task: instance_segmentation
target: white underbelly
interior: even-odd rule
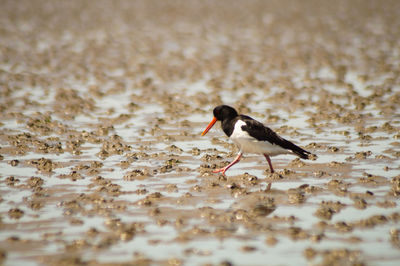
[[[268,156],[273,156],[283,154],[287,154],[292,153],[291,151],[274,144],[272,144],[266,141],[259,141],[255,140],[252,138],[232,138],[233,142],[237,145],[240,151],[244,153],[266,154],[270,155]]]
[[[288,154],[292,153],[291,151],[283,148],[278,145],[272,144],[267,141],[259,141],[250,136],[247,132],[242,130],[241,126],[245,125],[245,122],[239,120],[235,125],[234,131],[230,137],[234,143],[238,146],[239,150],[244,153],[267,154],[271,156],[283,154]]]

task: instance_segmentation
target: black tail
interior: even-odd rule
[[[283,139],[284,143],[284,145],[283,147],[290,150],[298,156],[303,159],[310,159],[310,157],[311,153],[303,149],[291,142],[285,139]]]

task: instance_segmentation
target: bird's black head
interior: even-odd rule
[[[236,117],[238,115],[237,111],[233,108],[229,106],[225,105],[220,105],[216,107],[215,107],[213,111],[213,114],[216,119],[217,117],[217,120],[223,121],[223,120]]]
[[[214,116],[212,120],[208,125],[206,129],[203,131],[201,135],[204,136],[213,126],[218,120],[222,121],[222,123],[229,121],[229,120],[226,119],[232,119],[239,115],[238,114],[235,109],[229,106],[225,105],[221,105],[214,108],[213,113]],[[224,128],[224,132],[226,133],[225,130]]]

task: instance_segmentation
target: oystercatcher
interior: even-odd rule
[[[215,173],[221,173],[225,176],[225,173],[230,167],[239,162],[243,153],[248,153],[263,154],[265,157],[269,165],[271,173],[275,173],[271,161],[270,156],[273,156],[283,154],[294,154],[303,159],[309,159],[311,153],[301,148],[289,141],[279,136],[272,130],[261,123],[246,115],[239,115],[235,109],[226,105],[220,105],[214,108],[213,113],[214,117],[205,130],[200,134],[203,136],[208,132],[217,121],[221,121],[221,126],[226,135],[238,146],[239,152],[236,157],[231,163],[224,167],[213,171]]]

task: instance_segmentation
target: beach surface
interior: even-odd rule
[[[38,1],[1,1],[0,24],[0,265],[394,265],[400,264],[400,1]],[[303,160],[291,155],[271,157],[276,173],[271,174],[264,156],[248,154],[224,175],[211,172],[232,162],[238,151],[217,123],[205,137],[201,133],[213,117],[212,109],[219,104],[226,104],[262,122],[282,136],[316,155],[312,160]]]

